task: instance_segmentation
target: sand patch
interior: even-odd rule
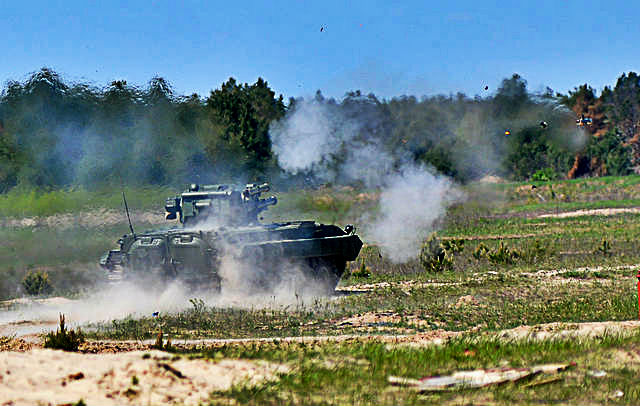
[[[439,286],[460,285],[460,282],[445,282],[433,280],[420,281],[412,280],[406,280],[408,281],[388,282],[384,282],[365,284],[359,284],[337,287],[335,292],[368,292],[377,290],[392,289],[400,289],[408,293],[412,289],[417,289],[429,287]]]
[[[640,213],[640,208],[636,207],[630,208],[614,208],[592,209],[584,209],[566,212],[551,214],[546,214],[538,215],[537,218],[566,218],[570,217],[593,216],[609,216],[627,213]]]
[[[36,349],[26,352],[0,352],[0,404],[28,405],[73,403],[82,398],[87,405],[172,404],[196,405],[207,402],[212,391],[227,390],[236,384],[256,385],[267,380],[277,379],[277,374],[289,372],[286,366],[271,363],[240,360],[222,360],[218,362],[203,360],[174,359],[172,355],[158,351],[87,355],[42,349]]]
[[[88,227],[107,226],[127,223],[126,215],[121,211],[110,209],[95,209],[95,210],[73,213],[67,213],[41,217],[29,217],[17,219],[13,218],[0,218],[0,227],[47,227],[65,229],[75,227]],[[171,224],[164,218],[164,213],[152,212],[132,211],[131,216],[132,220],[137,223],[162,224]]]
[[[541,270],[533,272],[523,272],[518,275],[524,277],[533,277],[546,278],[558,276],[571,272],[591,273],[607,271],[623,271],[627,270],[632,271],[639,268],[640,264],[635,264],[633,265],[607,266],[584,267],[568,269],[563,269]],[[630,276],[633,274],[631,271]]]
[[[486,175],[477,182],[482,183],[487,183],[492,184],[505,183],[505,181],[503,178],[493,175]]]
[[[525,325],[497,333],[498,337],[508,339],[523,339],[527,338],[539,340],[554,338],[598,337],[601,337],[608,334],[620,334],[629,333],[640,328],[640,321],[633,320],[631,321],[612,321],[598,322],[568,323],[556,322],[529,326]]]
[[[392,312],[369,312],[342,319],[336,322],[336,327],[351,327],[355,328],[370,327],[378,328],[383,327],[394,327],[395,325],[402,324],[413,327],[427,327],[430,325],[429,321],[420,318],[416,315],[412,314],[401,314]]]

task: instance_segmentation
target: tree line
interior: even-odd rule
[[[278,96],[261,77],[253,84],[242,84],[231,78],[205,97],[177,95],[167,80],[154,76],[143,89],[119,79],[102,88],[83,83],[68,83],[53,71],[44,67],[24,80],[7,82],[0,93],[0,193],[16,187],[58,188],[79,185],[87,188],[128,185],[180,185],[190,182],[237,182],[264,179],[283,181],[296,178],[280,169],[271,147],[269,128],[274,121],[287,119],[305,99]],[[489,174],[520,180],[543,176],[549,178],[629,174],[640,162],[640,79],[635,72],[620,76],[615,87],[604,89],[599,96],[586,83],[563,95],[548,89],[542,92],[530,92],[524,79],[517,75],[504,79],[496,91],[485,97],[469,97],[461,93],[426,97],[404,96],[387,100],[357,91],[348,92],[342,99],[325,98],[319,90],[312,101],[365,124],[358,127],[359,137],[374,141],[398,161],[408,159],[425,164],[462,182],[477,179]],[[590,124],[578,129],[575,120],[583,115],[592,119]]]

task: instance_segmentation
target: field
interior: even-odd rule
[[[315,297],[291,292],[283,298],[275,294],[255,301],[239,298],[216,298],[206,294],[176,295],[177,302],[154,318],[153,304],[130,311],[119,309],[106,319],[79,311],[94,300],[101,307],[114,305],[94,291],[105,279],[95,262],[128,228],[117,193],[74,190],[41,194],[26,192],[0,197],[0,290],[6,308],[0,316],[0,348],[40,347],[41,336],[20,333],[55,326],[59,309],[83,328],[88,341],[79,348],[85,352],[149,350],[161,333],[175,359],[205,359],[214,362],[229,359],[259,360],[285,366],[276,379],[249,385],[247,381],[236,381],[231,387],[211,391],[208,401],[214,404],[595,404],[639,404],[640,392],[635,385],[640,366],[639,323],[629,322],[638,318],[637,273],[640,266],[640,175],[534,183],[473,184],[464,186],[465,200],[451,208],[438,224],[437,241],[457,247],[449,265],[435,271],[426,270],[419,258],[398,264],[392,263],[369,238],[363,214],[376,215],[378,192],[338,187],[276,193],[280,201],[266,216],[266,221],[301,218],[339,224],[354,223],[366,244],[331,297]],[[423,391],[390,383],[390,377],[415,379],[481,368],[523,368],[548,363],[567,363],[568,370],[551,375],[539,374],[526,380],[474,389]],[[53,319],[11,319],[21,308],[15,299],[23,295],[21,282],[28,272],[47,272],[53,289],[37,308],[53,298],[65,297],[64,305],[53,308]],[[163,199],[175,191],[159,189],[127,193],[135,227],[141,229],[161,225]]]

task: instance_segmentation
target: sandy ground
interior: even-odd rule
[[[86,227],[91,227],[106,226],[124,223],[128,223],[126,217],[122,211],[118,211],[111,209],[96,209],[96,210],[74,213],[59,214],[45,217],[29,217],[17,219],[13,218],[0,218],[0,227],[53,227],[63,229],[77,226]],[[131,211],[131,219],[137,223],[164,224],[171,224],[164,218],[164,213],[158,212],[153,212]]]
[[[0,405],[49,405],[70,404],[81,399],[88,405],[171,404],[197,405],[208,401],[211,391],[226,390],[236,384],[256,385],[266,380],[277,379],[277,375],[288,372],[288,367],[259,361],[233,360],[208,361],[199,359],[189,360],[158,351],[139,351],[116,354],[93,354],[89,355],[42,349],[34,349],[27,352],[0,352]]]
[[[538,232],[540,233],[516,234],[487,235],[481,236],[473,236],[451,237],[441,237],[442,240],[462,240],[471,241],[494,240],[519,239],[526,238],[538,237],[548,235],[553,235],[553,232]]]
[[[74,226],[91,227],[106,226],[118,224],[125,224],[127,220],[121,211],[110,209],[98,209],[94,210],[76,213],[68,213],[42,217],[8,218],[4,218],[0,217],[0,227],[53,227],[63,229]],[[626,213],[640,213],[640,207],[630,207],[626,208],[618,208],[584,209],[566,212],[534,215],[535,218],[560,218],[590,216],[608,216]],[[169,224],[165,218],[164,213],[139,211],[133,211],[131,214],[132,219],[139,223],[160,224]],[[497,236],[494,238],[517,238],[522,236]],[[484,236],[477,239],[492,239],[494,236],[488,237]]]
[[[133,341],[90,341],[82,344],[78,354],[42,349],[42,332],[57,328],[57,318],[33,319],[27,311],[24,318],[0,320],[0,404],[69,404],[82,399],[89,405],[132,404],[193,404],[206,403],[212,391],[229,389],[234,384],[256,385],[267,380],[278,379],[278,374],[289,372],[288,366],[255,361],[237,360],[190,360],[150,349],[155,340]],[[409,314],[401,314],[388,311],[375,311],[335,320],[336,330],[346,329],[360,333],[329,336],[308,336],[231,339],[200,339],[175,341],[172,345],[178,349],[191,349],[215,348],[231,345],[249,345],[274,342],[309,343],[337,342],[354,343],[373,341],[385,343],[389,348],[400,346],[422,347],[441,344],[474,331],[455,332],[438,329],[415,334],[410,328],[430,326],[429,320]],[[555,338],[601,337],[610,334],[630,334],[640,329],[640,320],[581,323],[552,323],[530,326],[522,326],[504,331],[480,333],[479,337],[492,336],[507,340],[528,338],[537,340]],[[426,280],[364,284],[340,288],[343,295],[380,289],[398,288],[410,295],[411,289],[434,285],[457,284]],[[551,281],[571,279],[562,275],[569,271],[595,272],[608,269],[625,270],[637,269],[638,265],[584,268],[576,269],[542,270],[522,275]],[[0,310],[35,306],[54,307],[73,305],[75,301],[63,298],[17,299],[0,303]],[[453,306],[474,306],[474,296],[461,296]],[[399,323],[408,325],[405,329],[396,328]],[[580,284],[590,281],[576,280]]]
[[[608,334],[623,334],[630,333],[640,328],[640,320],[631,320],[629,321],[584,322],[582,323],[560,323],[556,322],[530,326],[520,326],[513,329],[504,330],[496,334],[498,337],[508,339],[520,339],[527,338],[541,340],[552,338],[591,337],[602,337]]]
[[[18,338],[0,337],[0,404],[69,404],[82,399],[89,405],[134,404],[184,404],[191,405],[206,403],[212,391],[229,389],[234,384],[255,385],[268,380],[278,379],[278,375],[289,372],[289,366],[256,361],[236,360],[191,360],[151,349],[155,340],[133,341],[92,341],[81,344],[80,353],[71,353],[42,349],[41,335],[31,335]],[[301,343],[320,344],[326,342],[357,343],[375,341],[384,343],[390,348],[401,346],[420,347],[445,344],[450,339],[466,335],[474,330],[458,332],[439,330],[409,334],[397,329],[385,334],[384,326],[404,321],[407,325],[424,326],[429,322],[409,314],[401,314],[388,311],[379,311],[360,314],[334,321],[337,328],[344,326],[362,331],[357,335],[275,337],[264,338],[180,340],[172,343],[175,348],[193,350],[234,345],[258,345],[264,343]],[[602,337],[608,334],[630,334],[640,329],[640,320],[580,323],[552,323],[519,327],[502,331],[481,333],[470,337],[496,337],[507,340],[594,337]],[[474,305],[474,296],[461,296],[454,306]]]
[[[551,214],[545,214],[537,216],[537,218],[566,218],[571,217],[594,216],[609,216],[626,213],[640,213],[640,208],[636,207],[631,207],[629,208],[614,208],[592,209],[585,209],[566,212]]]
[[[571,272],[580,272],[589,273],[607,271],[630,271],[628,276],[635,276],[633,271],[640,268],[640,264],[635,264],[633,265],[607,266],[582,267],[578,268],[564,269],[541,270],[534,272],[524,272],[520,273],[520,276],[527,277],[535,277],[544,278],[561,277],[565,274]]]
[[[342,286],[335,289],[337,293],[354,293],[367,292],[380,289],[397,288],[404,290],[409,290],[413,288],[423,288],[429,286],[459,285],[462,283],[456,282],[445,282],[428,280],[426,281],[419,281],[409,280],[407,281],[389,282],[385,282],[366,284],[359,284],[346,286]]]

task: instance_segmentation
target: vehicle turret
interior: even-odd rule
[[[203,185],[193,184],[184,192],[178,196],[167,198],[165,203],[166,219],[174,219],[178,218],[181,223],[185,225],[201,220],[212,220],[221,225],[232,225],[237,226],[259,224],[258,217],[260,213],[277,203],[277,198],[273,196],[266,198],[261,198],[261,194],[270,191],[270,186],[266,183],[261,184],[248,184],[244,187],[236,187],[232,185],[221,184],[215,185]]]

